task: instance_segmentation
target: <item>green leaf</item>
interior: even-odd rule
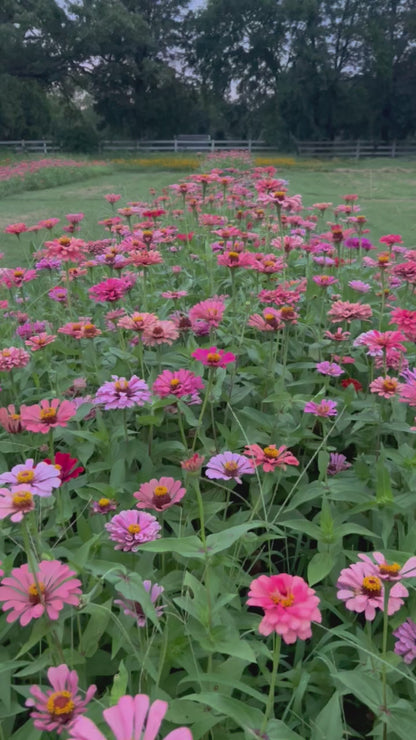
[[[321,553],[319,552],[314,554],[308,565],[307,574],[307,579],[310,586],[311,586],[323,580],[331,571],[334,564],[334,560],[332,555],[328,553]]]
[[[202,541],[196,536],[188,536],[190,537],[174,538],[165,538],[145,543],[140,546],[140,551],[158,552],[174,552],[186,558],[194,558],[205,559],[206,555]]]
[[[390,481],[390,475],[389,471],[385,465],[383,457],[380,457],[375,466],[376,470],[376,499],[378,503],[383,504],[394,502],[392,487]]]
[[[123,660],[120,663],[118,673],[115,674],[112,687],[110,695],[111,705],[115,705],[119,700],[122,696],[126,694],[128,681],[129,676],[124,663]]]
[[[257,521],[231,527],[215,534],[209,535],[207,538],[207,548],[210,554],[214,554],[227,549],[250,530],[260,527],[264,527],[264,523]]]
[[[311,740],[333,740],[344,737],[344,731],[342,718],[341,714],[340,699],[338,692],[334,692],[331,698],[318,715],[315,720],[312,720],[313,730]]]
[[[273,720],[268,723],[266,728],[266,732],[267,736],[272,740],[303,740],[301,736],[289,728],[283,721],[279,720]],[[330,740],[338,740],[338,737],[334,736]],[[254,737],[258,737],[257,733]]]
[[[111,610],[112,599],[101,605],[92,603],[86,604],[82,613],[90,613],[91,616],[87,625],[83,632],[80,643],[79,649],[81,654],[87,658],[92,657],[98,649],[100,639],[104,633],[107,627],[111,617]]]
[[[226,697],[220,694],[213,692],[201,692],[203,693],[187,695],[185,699],[195,701],[208,706],[223,715],[233,720],[239,726],[246,730],[252,729],[255,730],[259,728],[263,719],[263,714],[258,709],[231,697]]]

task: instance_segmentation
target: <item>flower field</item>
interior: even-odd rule
[[[103,197],[100,239],[83,236],[84,212],[68,212],[64,223],[53,215],[34,224],[10,223],[5,230],[25,257],[17,268],[0,262],[0,475],[1,643],[0,740],[113,740],[315,740],[370,737],[382,740],[411,739],[415,722],[416,601],[415,452],[416,410],[416,251],[386,225],[383,237],[374,240],[355,192],[307,207],[275,168],[235,154],[152,194],[150,201],[124,201],[118,192]]]

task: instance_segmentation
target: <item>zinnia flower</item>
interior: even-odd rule
[[[148,696],[144,694],[133,697],[128,695],[121,697],[116,705],[103,711],[103,716],[107,724],[111,728],[115,740],[156,740],[163,719],[168,708],[166,701],[157,700],[151,704]],[[69,740],[106,740],[105,737],[92,721],[85,717],[78,717],[71,727]],[[180,727],[167,734],[162,740],[192,740],[192,735],[189,729]]]
[[[200,403],[200,397],[198,391],[205,387],[201,377],[196,375],[190,371],[185,369],[180,369],[176,371],[164,370],[156,379],[152,388],[153,393],[162,398],[170,395],[174,395],[178,398],[183,398],[189,396],[189,400],[191,404]]]
[[[404,578],[416,577],[416,556],[409,558],[402,567],[396,562],[390,563],[386,562],[384,555],[380,552],[372,552],[372,559],[369,555],[361,553],[357,556],[370,567],[372,567],[374,574],[383,580],[392,581],[398,581]]]
[[[151,399],[151,395],[146,383],[134,374],[128,381],[123,377],[119,377],[116,375],[112,375],[112,381],[105,382],[97,391],[93,403],[100,404],[104,404],[104,410],[131,408],[136,405],[141,406]]]
[[[344,454],[339,453],[330,453],[329,462],[327,468],[327,475],[335,475],[340,472],[347,470],[351,467],[351,462],[350,464]]]
[[[0,602],[5,602],[2,607],[2,611],[12,610],[7,616],[7,622],[13,622],[19,619],[21,626],[26,626],[33,619],[38,619],[46,612],[50,620],[57,620],[65,603],[78,607],[81,581],[73,576],[77,575],[67,565],[55,560],[51,561],[41,561],[35,576],[31,573],[27,564],[21,566],[12,570],[10,576],[3,578],[0,587]]]
[[[139,627],[144,627],[146,624],[146,617],[140,602],[134,600],[134,594],[132,594],[132,598],[123,598],[114,600],[114,604],[120,606],[125,615],[135,619]],[[164,588],[156,583],[152,585],[151,580],[143,580],[143,587],[148,593],[152,604],[155,604],[159,597],[163,593]],[[157,605],[155,609],[157,617],[161,617],[165,608],[165,605]]]
[[[153,346],[165,343],[171,345],[179,336],[179,331],[173,321],[167,320],[157,320],[145,326],[142,335],[142,341],[145,346]]]
[[[19,433],[23,431],[20,414],[16,412],[15,406],[11,404],[6,407],[0,408],[0,425],[7,431],[12,434]]]
[[[353,320],[367,320],[371,318],[372,314],[372,310],[369,304],[352,303],[347,301],[343,301],[337,300],[332,306],[327,315],[331,318],[332,323],[339,323],[346,320],[349,324]]]
[[[44,462],[41,462],[34,466],[34,459],[27,459],[25,463],[14,466],[10,472],[0,474],[0,484],[5,483],[14,486],[24,485],[26,489],[35,495],[43,497],[49,497],[52,493],[52,489],[61,486],[61,481],[58,470],[53,466],[51,466]]]
[[[277,449],[275,444],[271,444],[263,448],[256,444],[249,445],[246,445],[244,455],[250,458],[256,467],[259,466],[263,466],[263,472],[271,472],[277,468],[281,468],[285,470],[287,465],[298,466],[299,462],[284,444]]]
[[[316,364],[316,369],[319,373],[333,377],[339,377],[345,371],[335,362],[324,361]]]
[[[11,346],[11,347],[0,350],[0,371],[10,371],[16,368],[20,368],[24,367],[29,363],[30,359],[29,353],[22,349]]]
[[[115,549],[127,552],[136,552],[142,543],[152,541],[160,537],[161,526],[157,521],[155,517],[147,513],[134,510],[124,510],[112,518],[105,526],[112,540],[116,542]]]
[[[376,613],[376,609],[384,610],[384,586],[380,575],[375,575],[374,565],[370,562],[357,562],[341,571],[337,584],[337,597],[344,601],[347,609],[360,613],[364,612],[365,618],[370,621],[374,620]],[[401,608],[404,602],[402,597],[408,597],[408,590],[400,583],[395,583],[389,594],[387,614],[392,615]]]
[[[182,487],[182,483],[166,476],[159,479],[161,480],[153,479],[146,483],[142,484],[137,492],[133,493],[134,498],[139,502],[135,505],[139,509],[149,508],[158,511],[162,511],[178,503],[186,493],[186,489]]]
[[[91,509],[93,514],[106,514],[117,509],[118,503],[114,500],[106,497],[102,497],[97,501],[92,502]]]
[[[55,467],[57,470],[62,484],[68,481],[68,480],[76,478],[84,472],[84,468],[81,466],[77,466],[78,460],[77,458],[73,458],[67,453],[58,452],[55,452],[54,461],[48,458],[44,460],[44,462]]]
[[[389,376],[384,377],[384,378],[380,376],[370,383],[369,387],[371,392],[375,393],[381,397],[386,398],[391,398],[395,396],[400,390],[401,385],[396,378],[393,378]]]
[[[110,278],[92,286],[88,291],[90,298],[97,302],[114,302],[122,298],[132,287],[132,283],[124,278]]]
[[[8,489],[4,488],[0,488],[0,521],[10,515],[10,520],[15,523],[21,522],[25,514],[34,509],[33,493],[24,486],[17,486],[12,492]]]
[[[209,460],[204,474],[211,479],[235,480],[238,484],[242,483],[240,476],[244,474],[253,474],[254,470],[253,463],[244,456],[237,453],[227,451],[213,457]]]
[[[49,733],[55,732],[59,735],[64,730],[69,730],[75,718],[84,713],[87,705],[91,700],[97,690],[95,685],[90,685],[85,694],[84,699],[78,692],[78,673],[74,670],[70,670],[67,665],[63,664],[56,667],[50,667],[47,673],[49,682],[52,688],[43,692],[39,686],[35,685],[31,687],[30,692],[34,698],[27,698],[25,705],[34,709],[30,715],[34,722],[35,729]]]
[[[39,402],[41,403],[30,406],[22,405],[20,410],[22,426],[28,431],[39,432],[44,434],[48,433],[49,429],[60,426],[66,427],[68,422],[76,413],[76,406],[72,401],[55,399],[51,401],[44,399]]]
[[[261,607],[265,613],[259,627],[260,634],[269,635],[274,631],[281,636],[286,644],[294,643],[298,638],[304,640],[312,636],[311,622],[321,622],[321,614],[318,608],[319,600],[315,593],[301,577],[287,574],[269,576],[262,575],[251,582],[248,596],[247,605]]]
[[[212,347],[208,349],[199,348],[193,352],[191,356],[206,366],[215,368],[220,367],[224,368],[228,364],[235,361],[236,357],[233,353],[222,350],[215,347]]]
[[[392,634],[397,638],[394,648],[395,653],[402,656],[405,663],[409,665],[416,659],[416,623],[409,618],[405,622],[398,627]]]
[[[329,399],[323,399],[318,403],[311,401],[306,404],[304,408],[304,413],[311,413],[317,416],[322,418],[326,418],[337,415],[337,402],[333,401]]]

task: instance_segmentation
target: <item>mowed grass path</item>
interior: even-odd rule
[[[407,247],[416,249],[416,226],[415,211],[416,189],[416,163],[394,163],[366,160],[358,163],[317,163],[316,167],[310,163],[303,169],[299,164],[294,168],[286,167],[278,170],[277,176],[289,180],[289,193],[301,193],[305,206],[311,206],[314,202],[329,201],[335,205],[342,202],[342,196],[348,193],[358,193],[363,215],[367,216],[370,237],[375,244],[381,235],[389,233],[401,234]],[[24,255],[16,237],[4,234],[3,230],[7,224],[23,221],[29,226],[42,219],[56,216],[62,221],[54,233],[60,234],[59,226],[66,224],[65,214],[79,212],[85,213],[81,234],[83,239],[96,239],[109,234],[96,222],[112,215],[111,208],[104,198],[105,194],[112,192],[119,193],[122,197],[117,206],[125,206],[128,201],[152,200],[149,189],[154,188],[159,195],[163,188],[186,177],[186,172],[127,171],[113,170],[82,182],[36,191],[29,191],[5,197],[0,203],[0,250],[6,254],[0,266],[15,266],[24,263]],[[329,210],[326,215],[328,222],[333,216]],[[22,240],[29,240],[29,236],[23,236]]]

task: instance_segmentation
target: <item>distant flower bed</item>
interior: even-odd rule
[[[6,195],[25,190],[36,190],[77,180],[81,180],[101,172],[103,167],[108,167],[108,163],[100,160],[79,160],[59,158],[28,159],[0,165],[0,195]]]

